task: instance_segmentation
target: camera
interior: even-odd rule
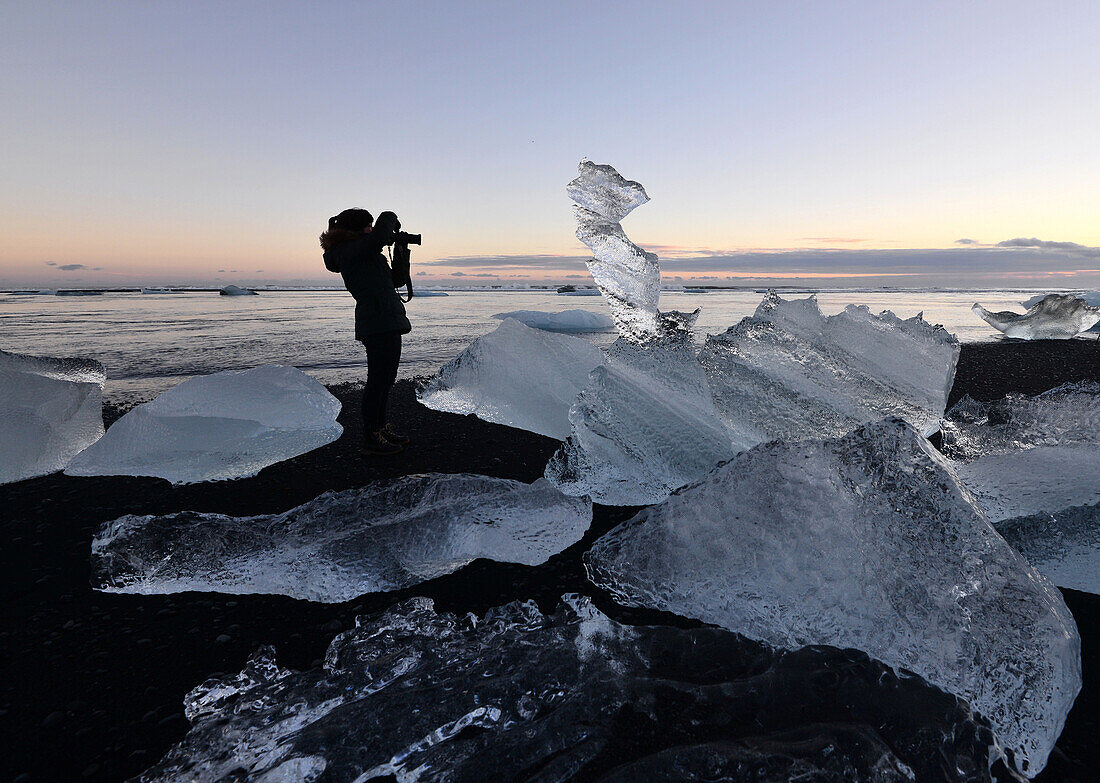
[[[394,244],[408,246],[409,245],[421,245],[421,234],[412,234],[398,231],[396,237]]]

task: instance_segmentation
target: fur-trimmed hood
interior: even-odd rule
[[[327,230],[321,234],[319,238],[322,249],[326,251],[334,247],[362,238],[364,235],[363,231],[350,231],[337,228]]]

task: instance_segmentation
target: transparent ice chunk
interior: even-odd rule
[[[421,474],[350,490],[328,493],[282,514],[245,517],[190,511],[161,516],[124,516],[105,525],[92,543],[93,580],[103,591],[148,594],[172,593],[192,590],[239,594],[259,593],[280,594],[320,602],[341,602],[369,592],[392,591],[450,573],[479,558],[536,565],[581,539],[591,520],[591,502],[563,495],[541,478],[533,484],[470,474]]]
[[[264,467],[310,451],[337,439],[343,431],[336,419],[342,405],[317,381],[294,367],[268,365],[241,371],[228,371],[188,379],[149,402],[137,406],[119,419],[95,445],[81,453],[67,468],[68,475],[127,475],[163,477],[175,484],[241,478],[257,474]]]
[[[473,414],[487,421],[515,427],[562,440],[569,435],[568,411],[579,391],[588,384],[590,372],[605,361],[599,348],[585,340],[531,328],[509,317],[493,332],[479,338],[432,377],[418,392],[419,402],[432,409],[461,414]]]
[[[715,401],[740,450],[764,441],[841,435],[864,423],[891,416],[903,418],[927,436],[938,430],[952,383],[959,352],[958,341],[941,327],[929,325],[919,316],[904,321],[889,311],[874,315],[864,306],[849,305],[840,315],[822,316],[815,297],[790,302],[769,291],[755,313],[722,334],[709,336],[699,356],[712,386]]]
[[[637,505],[658,502],[678,487],[699,479],[720,462],[763,441],[838,436],[861,424],[888,416],[901,416],[927,434],[937,431],[952,382],[960,346],[954,336],[917,318],[902,320],[888,312],[873,316],[865,307],[852,306],[837,316],[823,317],[814,298],[788,302],[769,292],[755,314],[722,334],[710,337],[696,358],[689,334],[694,317],[660,313],[661,335],[640,342],[623,338],[610,348],[606,366],[597,371],[570,411],[571,435],[547,466],[545,476],[569,494],[586,494],[606,505]]]
[[[160,762],[137,778],[141,781],[303,780],[324,770],[325,780],[479,783],[488,779],[506,781],[798,780],[888,783],[913,780],[980,781],[990,765],[989,730],[976,723],[968,706],[911,675],[901,676],[855,652],[818,648],[789,653],[771,651],[719,628],[627,627],[600,613],[586,597],[566,596],[555,614],[543,615],[532,601],[490,609],[483,618],[437,613],[428,598],[410,599],[334,638],[322,668],[296,673],[277,665],[272,648],[259,649],[239,675],[214,677],[188,693],[185,703],[192,729]]]
[[[572,309],[559,312],[551,312],[531,310],[521,310],[495,314],[492,318],[500,320],[514,318],[529,327],[554,332],[578,333],[614,331],[614,322],[606,315],[578,309]]]
[[[591,579],[626,604],[661,609],[713,623],[782,648],[821,644],[860,649],[892,666],[910,669],[934,684],[969,700],[990,722],[999,742],[1021,772],[1033,777],[1043,768],[1081,685],[1080,636],[1058,590],[998,535],[954,476],[944,458],[908,424],[896,419],[867,425],[837,440],[767,443],[739,455],[659,505],[646,509],[599,540],[585,557]]]
[[[546,466],[545,475],[566,494],[587,495],[606,505],[633,505],[658,502],[678,487],[697,478],[734,453],[734,446],[713,402],[706,375],[696,359],[686,327],[694,320],[694,313],[677,326],[669,324],[664,337],[640,342],[620,338],[608,351],[606,364],[595,369],[588,385],[577,398],[568,415],[572,433]]]
[[[595,255],[587,264],[595,282],[610,306],[612,318],[623,337],[636,341],[652,338],[658,332],[657,313],[660,289],[660,273],[657,256],[642,249],[630,241],[619,223],[630,211],[649,200],[641,184],[624,179],[613,167],[584,160],[579,165],[580,175],[568,185],[567,192],[576,204],[574,211],[577,224],[576,235]]]
[[[1009,311],[990,312],[976,302],[972,307],[973,312],[1007,337],[1030,340],[1047,339],[1068,339],[1097,325],[1100,321],[1100,307],[1090,305],[1085,300],[1072,295],[1049,294],[1034,304],[1023,315]]]
[[[0,351],[0,483],[12,482],[57,471],[65,467],[75,455],[98,440],[104,433],[102,418],[102,389],[107,375],[102,364],[91,359],[38,357]]]
[[[1100,383],[1088,381],[1069,384],[1033,397],[1013,393],[998,401],[979,403],[966,396],[949,411],[943,426],[943,453],[958,461],[956,470],[960,478],[974,494],[990,519],[995,522],[1020,516],[1049,515],[1070,507],[1100,503]]]
[[[1100,594],[1100,504],[1063,509],[1057,513],[1016,518],[1000,522],[996,526],[999,533],[1038,570],[1060,587]]]

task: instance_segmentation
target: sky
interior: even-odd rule
[[[704,284],[765,284],[1100,288],[1100,2],[1077,2],[456,2],[55,2],[12,0],[0,6],[0,288],[191,284],[340,284],[322,266],[317,238],[331,215],[351,206],[398,212],[406,229],[424,235],[424,245],[413,250],[414,271],[422,284],[583,282],[587,277],[565,188],[582,157],[610,165],[644,185],[652,200],[624,219],[623,228],[635,243],[660,255],[664,276]]]

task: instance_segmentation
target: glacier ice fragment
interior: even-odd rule
[[[1068,339],[1100,323],[1100,307],[1090,305],[1085,300],[1072,295],[1049,294],[1034,304],[1023,314],[1014,313],[1010,311],[990,312],[976,302],[972,307],[973,312],[1007,337],[1028,340],[1051,339]]]
[[[638,342],[620,338],[607,352],[607,363],[593,370],[590,380],[569,411],[571,434],[547,464],[544,475],[567,494],[586,495],[606,505],[633,505],[658,502],[678,487],[699,477],[736,451],[714,405],[704,370],[696,360],[687,329],[669,329],[667,337]]]
[[[624,179],[613,167],[584,160],[579,165],[580,175],[567,186],[567,193],[575,203],[574,212],[577,224],[576,237],[594,253],[594,258],[586,262],[595,283],[609,304],[612,318],[624,338],[637,341],[648,339],[658,334],[657,312],[660,290],[660,273],[657,256],[642,249],[629,240],[619,223],[630,211],[649,200],[641,184]]]
[[[838,315],[823,317],[814,298],[786,302],[770,291],[752,317],[709,339],[696,358],[690,337],[693,315],[659,313],[659,335],[643,341],[621,340],[610,347],[607,364],[594,374],[570,412],[571,435],[547,466],[546,476],[569,494],[587,494],[604,504],[635,505],[658,502],[678,487],[699,479],[722,460],[766,440],[839,436],[861,424],[890,416],[903,417],[927,435],[938,430],[960,352],[957,340],[941,328],[927,324],[919,316],[904,321],[888,312],[874,315],[865,307],[852,306]]]
[[[998,532],[1039,571],[1060,587],[1100,594],[1100,504],[1063,509],[1056,513],[1004,520],[996,525]]]
[[[628,605],[652,607],[707,621],[785,649],[815,644],[858,648],[892,666],[912,670],[934,684],[969,700],[990,722],[1001,747],[1010,752],[1018,770],[1032,777],[1042,770],[1081,685],[1080,636],[1059,592],[998,535],[954,476],[944,458],[908,424],[896,419],[867,425],[839,439],[795,443],[771,442],[741,454],[659,505],[644,510],[597,541],[585,558],[591,580]]]
[[[325,780],[362,781],[381,779],[427,783],[480,783],[488,778],[504,781],[622,781],[683,780],[696,771],[700,780],[812,780],[824,783],[988,780],[991,736],[965,704],[911,676],[899,676],[859,653],[819,648],[788,653],[772,651],[717,628],[632,627],[601,614],[587,598],[569,595],[553,615],[543,615],[532,601],[491,608],[483,618],[437,613],[428,598],[410,599],[334,638],[321,668],[297,673],[277,665],[272,648],[261,648],[238,675],[213,677],[191,691],[184,700],[191,731],[138,781],[300,780],[324,770]]]
[[[1088,381],[1065,385],[1033,397],[1013,393],[998,401],[981,403],[964,396],[948,413],[943,426],[943,452],[957,462],[955,468],[961,480],[970,489],[989,518],[995,522],[1016,517],[1052,514],[1067,508],[1100,502],[1100,383]]]
[[[432,409],[461,414],[473,414],[485,420],[526,430],[561,440],[569,435],[568,411],[579,391],[587,385],[589,373],[605,360],[599,348],[583,339],[530,328],[515,319],[506,318],[494,332],[476,339],[460,354],[436,373],[418,392],[419,402]]]
[[[150,594],[198,591],[281,594],[318,602],[341,602],[366,593],[395,590],[453,572],[479,557],[536,565],[581,539],[591,520],[591,502],[563,495],[541,478],[533,484],[470,474],[424,474],[404,477],[391,484],[373,484],[357,489],[328,493],[283,514],[241,517],[189,511],[162,516],[125,516],[106,524],[92,542],[93,577],[103,591]]]
[[[219,294],[227,296],[244,296],[257,295],[256,291],[230,284],[220,289]]]
[[[40,357],[0,351],[0,484],[51,473],[64,468],[74,456],[98,440],[104,433],[102,418],[102,389],[107,375],[102,364],[91,359]]]
[[[65,471],[71,476],[114,475],[159,476],[177,484],[240,478],[254,475],[265,467],[312,450],[339,438],[343,427],[335,421],[342,405],[317,381],[294,367],[268,365],[241,371],[227,371],[188,379],[147,403],[136,406],[116,422],[98,442],[75,458]]]
[[[740,450],[768,440],[839,436],[864,423],[888,417],[902,417],[927,436],[938,430],[952,383],[959,352],[959,341],[941,327],[929,325],[919,316],[904,320],[888,311],[875,315],[865,306],[849,305],[842,313],[826,317],[821,313],[815,297],[788,301],[769,291],[753,316],[745,319],[722,334],[709,336],[698,357],[709,377],[715,401]]]
[[[502,320],[512,317],[529,327],[554,332],[578,333],[611,331],[615,328],[612,320],[606,315],[578,309],[572,309],[559,312],[550,312],[531,310],[521,310],[495,314],[492,318]]]

